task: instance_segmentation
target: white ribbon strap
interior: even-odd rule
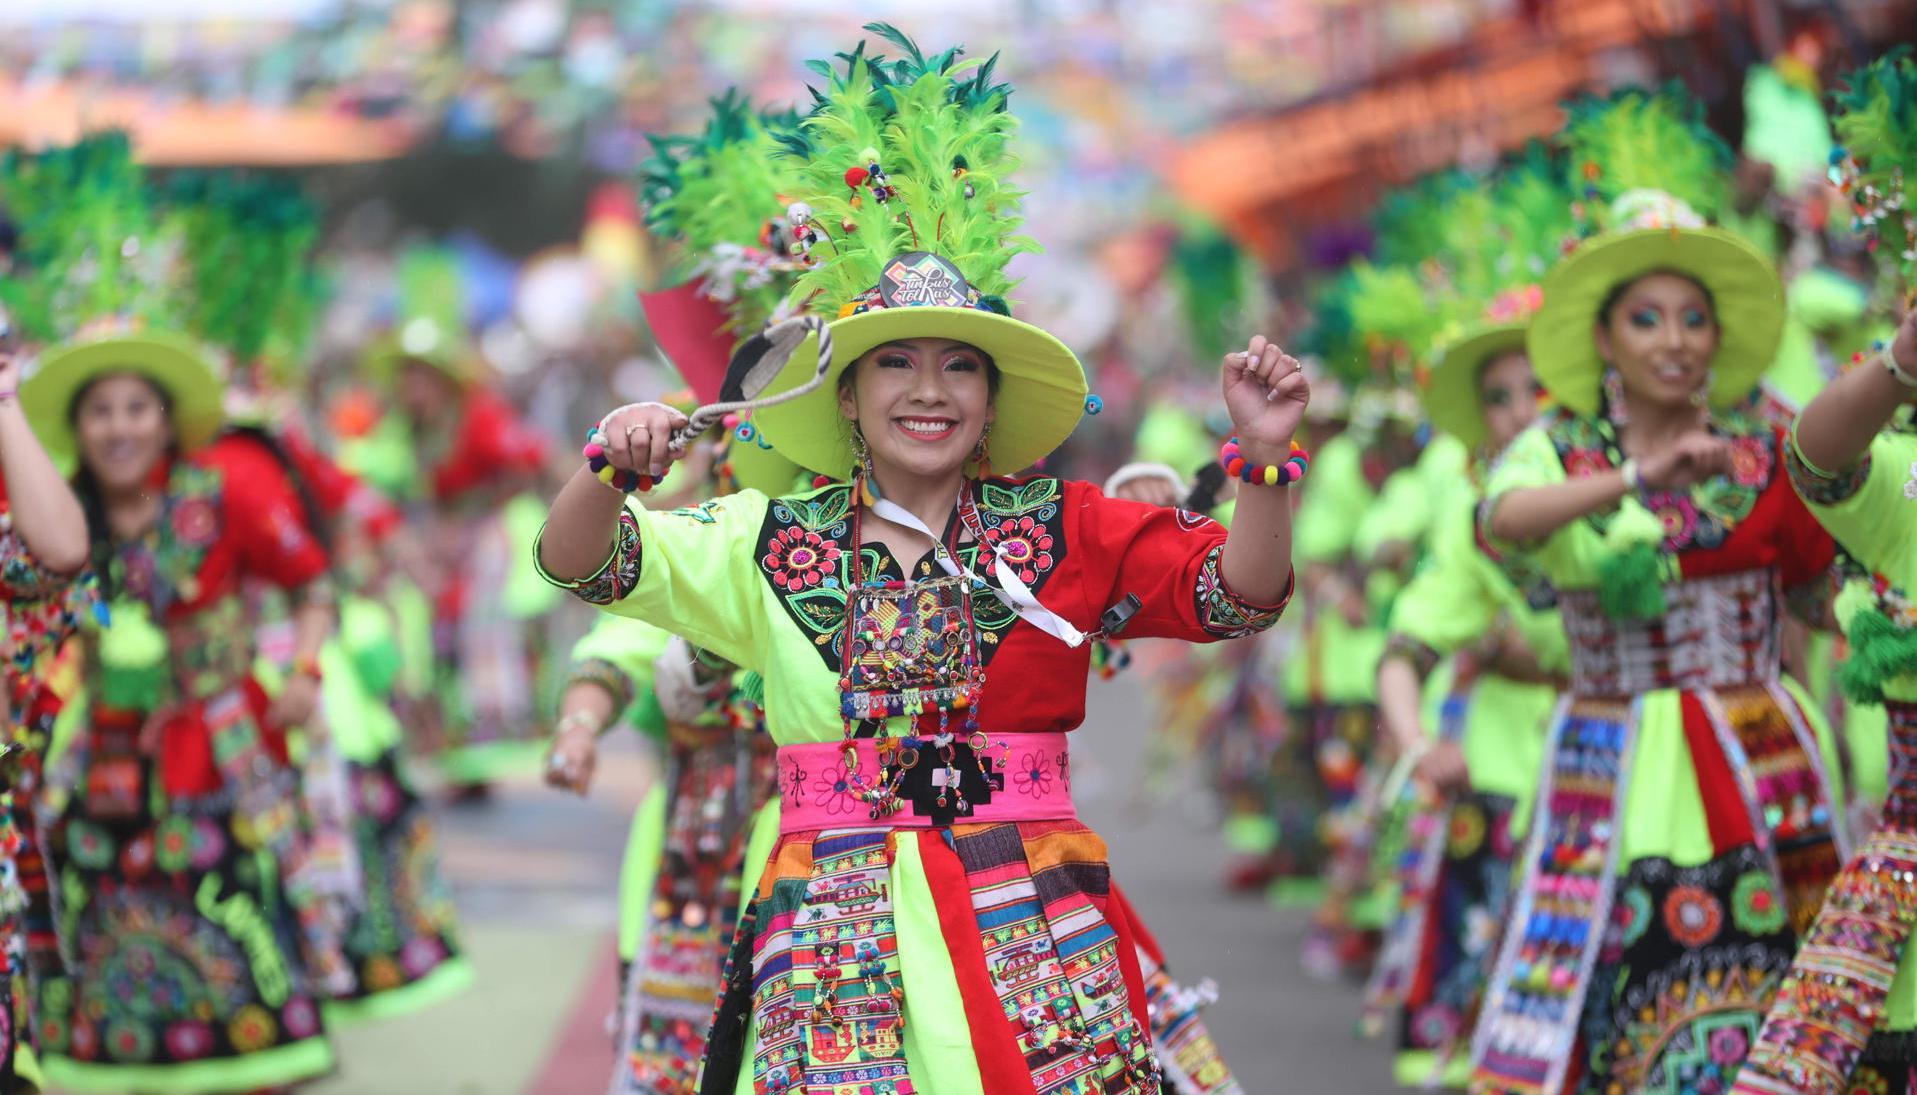
[[[975,584],[989,589],[1022,619],[1075,648],[1087,642],[1087,636],[1062,617],[1043,606],[1002,556],[998,546],[982,539],[980,545],[993,553],[993,572],[1003,587],[993,587],[976,576],[945,548],[941,538],[935,534],[915,515],[888,499],[879,497],[872,509],[881,518],[922,533],[936,545],[935,558],[948,575],[966,577]]]

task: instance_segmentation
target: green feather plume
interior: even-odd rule
[[[957,47],[928,57],[895,28],[877,22],[866,27],[907,54],[897,62],[866,55],[863,41],[853,52],[838,54],[842,68],[815,61],[809,67],[827,79],[824,88],[813,88],[814,109],[801,125],[811,153],[801,168],[797,195],[812,211],[812,222],[823,238],[810,249],[811,266],[798,278],[793,299],[832,309],[877,285],[885,263],[904,251],[933,251],[952,261],[981,294],[1003,298],[1014,286],[1004,269],[1015,254],[1038,250],[1033,240],[1016,234],[1023,221],[1017,209],[1023,193],[1010,182],[1018,163],[1011,146],[1017,122],[1004,110],[1010,88],[991,81],[995,60],[962,61]],[[881,203],[870,187],[849,188],[847,170],[879,163],[894,193]]]
[[[1629,190],[1656,190],[1679,198],[1707,220],[1714,220],[1727,205],[1729,170],[1734,158],[1728,145],[1705,125],[1702,103],[1674,82],[1654,91],[1625,89],[1607,97],[1585,97],[1566,105],[1567,121],[1557,140],[1567,153],[1568,184],[1587,199],[1587,208],[1602,231],[1608,205]]]
[[[1917,629],[1900,628],[1877,607],[1857,611],[1845,627],[1850,649],[1849,659],[1839,668],[1838,683],[1848,698],[1857,703],[1881,703],[1885,700],[1884,684],[1898,677],[1917,673]]]
[[[1212,224],[1196,221],[1181,233],[1173,248],[1168,269],[1169,279],[1177,295],[1195,362],[1208,369],[1228,351],[1242,347],[1245,332],[1260,318],[1250,314],[1261,302],[1261,275],[1257,264],[1224,232]]]
[[[1407,347],[1415,353],[1423,353],[1442,327],[1442,318],[1434,308],[1434,297],[1425,279],[1413,268],[1400,265],[1376,265],[1362,260],[1352,265],[1351,272],[1354,281],[1350,298],[1350,313],[1354,330],[1362,343],[1383,342]]]
[[[755,113],[748,98],[731,91],[711,101],[712,113],[702,133],[691,137],[654,138],[654,153],[641,165],[639,191],[651,231],[681,243],[681,266],[676,281],[696,276],[706,278],[715,297],[729,302],[733,326],[742,331],[758,330],[773,315],[800,267],[786,251],[785,210],[796,185],[799,160],[793,157],[799,122],[796,113]]]
[[[1635,496],[1627,496],[1604,533],[1605,555],[1598,564],[1598,593],[1601,611],[1616,620],[1646,620],[1661,616],[1667,609],[1662,561],[1659,550],[1665,536],[1663,526]]]
[[[1358,284],[1355,272],[1348,267],[1316,289],[1312,309],[1313,322],[1302,334],[1299,343],[1301,352],[1319,360],[1329,374],[1353,388],[1366,379],[1369,372],[1369,355],[1358,332],[1353,315],[1353,299]]]
[[[246,365],[261,357],[277,334],[282,341],[299,337],[293,330],[310,320],[311,275],[309,257],[319,231],[317,212],[296,183],[280,177],[222,172],[187,172],[176,175],[167,191],[168,219],[179,227],[188,291],[185,309],[188,332],[228,353],[234,365]]]
[[[1900,46],[1845,78],[1845,90],[1835,95],[1837,111],[1832,123],[1842,148],[1832,159],[1848,158],[1857,168],[1848,193],[1857,217],[1857,229],[1874,233],[1878,243],[1900,263],[1907,282],[1917,280],[1917,211],[1909,199],[1907,185],[1917,174],[1917,65],[1908,46]]]
[[[72,338],[82,326],[107,319],[171,327],[169,311],[178,301],[169,286],[176,249],[160,230],[142,168],[134,161],[127,135],[116,131],[92,135],[72,145],[33,154],[10,151],[0,161],[0,200],[18,226],[20,237],[13,270],[0,283],[0,300],[27,339],[52,344]]]
[[[1557,163],[1549,148],[1540,142],[1531,142],[1497,176],[1493,201],[1498,229],[1498,284],[1494,292],[1539,282],[1560,256],[1577,228],[1572,216],[1573,193],[1566,183],[1563,168]]]

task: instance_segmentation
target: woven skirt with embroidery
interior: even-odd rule
[[[436,831],[428,809],[405,779],[398,750],[393,748],[371,763],[347,762],[354,811],[350,827],[356,845],[362,885],[343,940],[345,957],[353,971],[353,989],[328,999],[328,1019],[348,1020],[390,1017],[433,1004],[461,990],[472,981],[473,971],[459,950],[454,899],[440,867]]]
[[[662,821],[650,857],[651,885],[622,899],[640,904],[643,921],[626,974],[619,1016],[619,1050],[610,1090],[617,1095],[689,1095],[697,1090],[697,1073],[712,1016],[713,985],[722,974],[740,912],[743,864],[754,817],[771,796],[777,776],[770,740],[759,734],[748,748],[727,728],[697,744],[683,744],[684,732],[675,728],[667,775]]]
[[[1917,967],[1907,946],[1917,911],[1917,704],[1887,703],[1890,788],[1881,818],[1844,867],[1795,960],[1736,1088],[1746,1095],[1798,1092],[1820,1095],[1909,1091],[1917,1058]]]
[[[1277,868],[1283,877],[1320,879],[1341,846],[1364,838],[1363,820],[1355,810],[1377,718],[1375,704],[1310,704],[1288,709],[1285,721],[1285,739],[1273,754],[1270,786],[1277,827]]]
[[[1729,1091],[1796,950],[1842,860],[1835,823],[1835,744],[1794,685],[1762,683],[1704,691],[1657,690],[1633,702],[1578,698],[1566,705],[1553,727],[1515,903],[1475,1036],[1473,1092],[1554,1095],[1558,1092],[1667,1095]]]
[[[92,809],[93,796],[80,791],[68,812],[52,821],[49,844],[58,932],[66,969],[36,984],[36,1042],[48,1082],[65,1091],[199,1095],[253,1090],[310,1080],[331,1070],[334,1056],[323,1032],[321,1005],[301,963],[302,931],[283,888],[277,858],[224,793],[197,799],[174,799],[157,815],[139,804],[129,811]],[[128,806],[152,801],[147,794],[109,798]]]
[[[782,836],[736,935],[700,1088],[702,1095],[914,1095],[1149,1095],[1163,1090],[1147,1012],[1152,995],[1139,954],[1146,939],[1111,884],[1104,842],[1078,821],[963,824],[947,829],[897,830],[852,828]],[[1195,1091],[1232,1091],[1221,1064],[1201,1050],[1179,1056],[1211,1083]]]

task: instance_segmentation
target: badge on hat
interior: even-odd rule
[[[975,295],[964,277],[946,258],[927,252],[908,252],[895,257],[885,268],[879,283],[881,301],[886,308],[929,306],[962,308],[972,306]]]

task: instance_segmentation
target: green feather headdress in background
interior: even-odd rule
[[[295,352],[312,318],[314,284],[308,258],[320,232],[316,210],[297,184],[285,178],[229,172],[187,172],[175,176],[166,190],[167,219],[178,227],[188,291],[184,310],[188,332],[228,354],[230,366],[243,367],[259,361],[273,347],[280,353]]]
[[[1243,348],[1244,334],[1263,318],[1255,313],[1265,304],[1260,266],[1221,229],[1194,217],[1185,225],[1173,247],[1168,268],[1169,280],[1177,295],[1193,362],[1201,369],[1211,369],[1226,352]]]
[[[809,67],[827,79],[824,88],[813,88],[814,108],[800,127],[810,151],[800,170],[797,191],[806,218],[793,227],[805,269],[794,288],[795,302],[816,301],[828,314],[876,287],[886,262],[905,252],[930,251],[949,259],[983,298],[1001,300],[1015,285],[1004,270],[1014,255],[1039,249],[1031,239],[1018,234],[1022,193],[1009,181],[1019,164],[1011,146],[1017,121],[1005,111],[1010,87],[991,82],[996,60],[962,61],[957,47],[927,57],[906,36],[884,23],[865,27],[899,48],[905,57],[894,61],[866,53],[863,41],[853,52],[838,54],[839,65],[814,61]]]
[[[1832,152],[1832,177],[1850,200],[1855,227],[1898,262],[1907,285],[1917,282],[1917,209],[1912,209],[1907,190],[1911,178],[1917,175],[1917,61],[1913,61],[1909,47],[1899,47],[1844,79],[1845,90],[1835,95],[1838,111],[1832,123],[1841,146]]]
[[[1587,233],[1613,229],[1620,213],[1613,204],[1638,192],[1657,192],[1677,199],[1707,221],[1715,221],[1728,204],[1732,150],[1704,122],[1702,103],[1675,83],[1656,90],[1626,89],[1607,97],[1586,97],[1567,104],[1567,121],[1557,140],[1565,150],[1569,185],[1580,195]]]
[[[126,133],[114,131],[89,136],[72,145],[33,154],[10,151],[0,162],[0,200],[18,226],[20,237],[13,270],[0,280],[0,298],[24,338],[43,343],[60,343],[105,320],[127,326],[172,326],[168,312],[177,303],[170,286],[177,246],[161,231],[142,168],[134,161]]]
[[[800,139],[796,113],[755,113],[748,98],[730,91],[711,102],[712,114],[700,135],[652,137],[653,154],[640,166],[639,190],[649,230],[680,244],[680,265],[673,281],[701,277],[708,295],[726,304],[734,330],[755,332],[773,317],[802,266],[792,253],[786,210],[798,182],[799,161],[790,156]]]

